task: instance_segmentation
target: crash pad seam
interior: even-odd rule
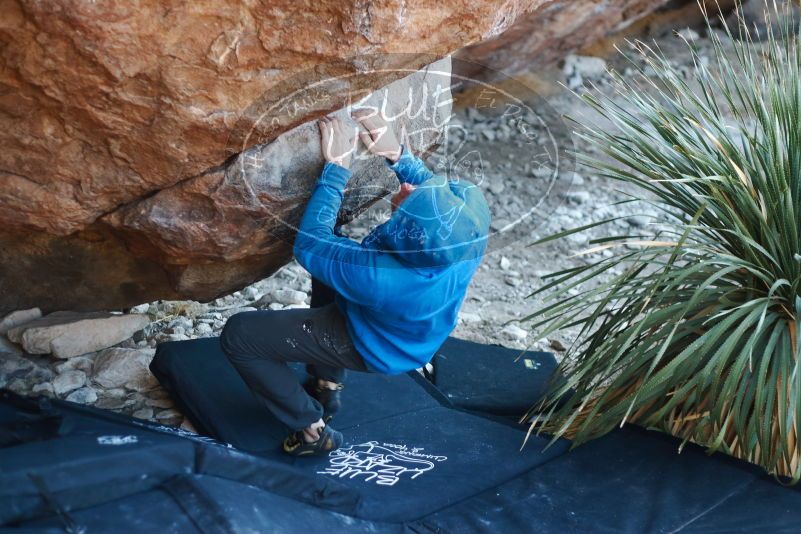
[[[733,490],[716,503],[705,510],[697,514],[692,518],[686,521],[673,530],[668,531],[668,534],[674,534],[682,531],[693,523],[700,519],[721,506],[736,495],[741,493],[754,484],[757,479],[752,479]]]

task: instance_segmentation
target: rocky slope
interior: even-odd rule
[[[286,0],[258,3],[233,0],[189,2],[21,2],[9,0],[0,12],[0,85],[0,286],[0,312],[39,306],[43,309],[115,309],[157,298],[188,298],[208,300],[267,276],[290,258],[292,231],[321,162],[311,121],[412,73],[461,47],[502,33],[528,12],[524,34],[537,36],[539,48],[554,49],[553,57],[598,36],[587,28],[612,28],[661,4],[662,0],[551,1],[539,0],[336,2],[297,3]],[[352,210],[392,186],[389,175],[365,162],[362,175],[377,186],[370,195],[349,200]],[[422,93],[424,73],[400,83]],[[436,141],[436,135],[415,139],[417,149],[426,149]],[[404,110],[404,99],[390,103]],[[424,103],[431,112],[438,102]]]

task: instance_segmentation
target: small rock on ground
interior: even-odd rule
[[[262,300],[268,299],[265,303],[276,302],[286,305],[301,304],[305,303],[307,296],[306,292],[290,289],[277,289],[265,295],[265,296]]]
[[[52,382],[54,393],[60,396],[83,386],[86,382],[86,373],[79,370],[68,370],[58,375]]]
[[[190,419],[185,418],[182,423],[181,422],[180,428],[186,431],[196,434],[198,434],[197,430],[194,426],[189,420]]]
[[[150,407],[161,408],[172,408],[174,405],[173,401],[168,397],[166,398],[150,398],[145,401],[145,404]]]
[[[51,354],[64,359],[108,348],[129,338],[137,331],[145,327],[150,321],[147,315],[124,315],[101,312],[91,313],[57,312],[13,328],[8,331],[9,339],[22,345],[26,352],[33,354]]]
[[[71,392],[66,398],[67,401],[74,402],[82,404],[92,404],[96,402],[98,398],[97,393],[93,388],[89,387],[82,387],[78,389]]]
[[[500,332],[510,339],[514,340],[519,341],[525,340],[528,335],[528,332],[516,325],[511,324],[504,327]]]
[[[137,410],[131,415],[136,418],[148,420],[153,418],[154,412],[152,408],[142,408]]]
[[[53,385],[49,382],[43,382],[33,386],[32,390],[31,390],[34,395],[38,395],[53,396],[54,394],[54,390]]]
[[[156,419],[161,421],[163,420],[167,420],[181,418],[183,414],[174,409],[167,409],[160,411],[155,415]]]
[[[143,391],[154,387],[158,384],[149,369],[149,365],[155,353],[153,349],[136,349],[110,348],[99,353],[95,359],[93,369],[93,381],[106,388],[116,388],[123,387],[137,391]]]
[[[33,308],[31,309],[14,311],[5,316],[0,322],[0,335],[5,335],[9,330],[20,326],[42,317],[41,309],[37,308]]]

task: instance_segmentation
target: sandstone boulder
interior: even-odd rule
[[[477,64],[472,68],[466,64],[466,71],[459,74],[492,78],[497,71],[512,74],[535,70],[539,67],[555,64],[570,52],[582,49],[600,39],[619,32],[668,3],[668,0],[555,0],[540,3],[529,13],[519,18],[511,28],[495,37],[465,48],[457,53],[457,58]],[[693,0],[685,2],[679,1],[672,4],[695,4]],[[483,70],[484,66],[491,67],[491,71]]]
[[[7,297],[18,308],[21,298],[45,308],[66,307],[73,309],[119,308],[149,300],[190,298],[204,302],[269,275],[289,260],[294,232],[322,165],[317,124],[307,123],[285,132],[270,143],[243,148],[253,142],[244,135],[230,142],[232,157],[221,151],[219,161],[227,163],[115,209],[78,232],[65,236],[22,230],[9,234],[0,230],[0,308]],[[397,116],[398,135],[405,133],[411,148],[419,153],[433,146],[450,112],[450,62],[445,58],[370,95],[359,94],[359,107],[384,108],[389,115]],[[352,166],[354,174],[340,218],[346,220],[363,207],[397,187],[397,182],[382,160],[359,153]],[[264,115],[262,102],[243,115]],[[332,113],[350,122],[348,107]],[[29,273],[48,273],[39,279]],[[14,287],[26,288],[21,295]],[[339,85],[337,79],[326,85]],[[324,96],[334,90],[324,89]]]
[[[104,349],[127,339],[148,324],[149,320],[146,315],[125,315],[100,312],[91,313],[57,312],[9,330],[8,336],[11,341],[21,344],[29,354],[52,354],[59,358],[69,358]]]
[[[121,307],[159,298],[211,298],[269,274],[289,259],[292,228],[270,223],[275,218],[295,222],[321,163],[316,146],[299,146],[314,129],[307,126],[280,149],[265,149],[271,160],[251,163],[252,171],[275,176],[278,170],[290,168],[297,172],[253,187],[225,162],[248,148],[275,141],[279,136],[405,76],[464,45],[501,32],[521,14],[544,0],[489,0],[477,3],[423,1],[410,6],[402,0],[374,3],[323,0],[309,4],[283,0],[259,3],[225,0],[166,5],[158,0],[91,2],[12,2],[0,10],[0,82],[4,87],[0,107],[0,313],[35,303],[48,311],[62,307],[89,309]],[[295,92],[322,80],[334,80],[321,91],[290,99]],[[273,111],[251,113],[255,106]]]

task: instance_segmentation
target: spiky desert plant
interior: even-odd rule
[[[636,186],[633,199],[656,206],[665,218],[650,235],[612,236],[593,241],[589,252],[612,250],[613,256],[555,273],[537,292],[546,294],[546,304],[531,317],[541,338],[565,327],[578,327],[580,335],[561,365],[566,381],[553,387],[545,402],[528,413],[540,430],[572,438],[578,444],[599,436],[628,421],[655,428],[759,464],[769,472],[800,480],[801,471],[801,350],[798,339],[801,308],[801,49],[788,21],[784,33],[757,44],[746,34],[720,37],[710,29],[713,61],[706,63],[689,42],[688,53],[694,58],[695,70],[686,80],[659,50],[643,43],[634,43],[643,75],[628,80],[613,74],[617,95],[601,96],[594,90],[582,98],[614,127],[581,125],[580,136],[598,148],[604,157],[577,156],[606,178]],[[550,236],[546,242],[589,226]]]

